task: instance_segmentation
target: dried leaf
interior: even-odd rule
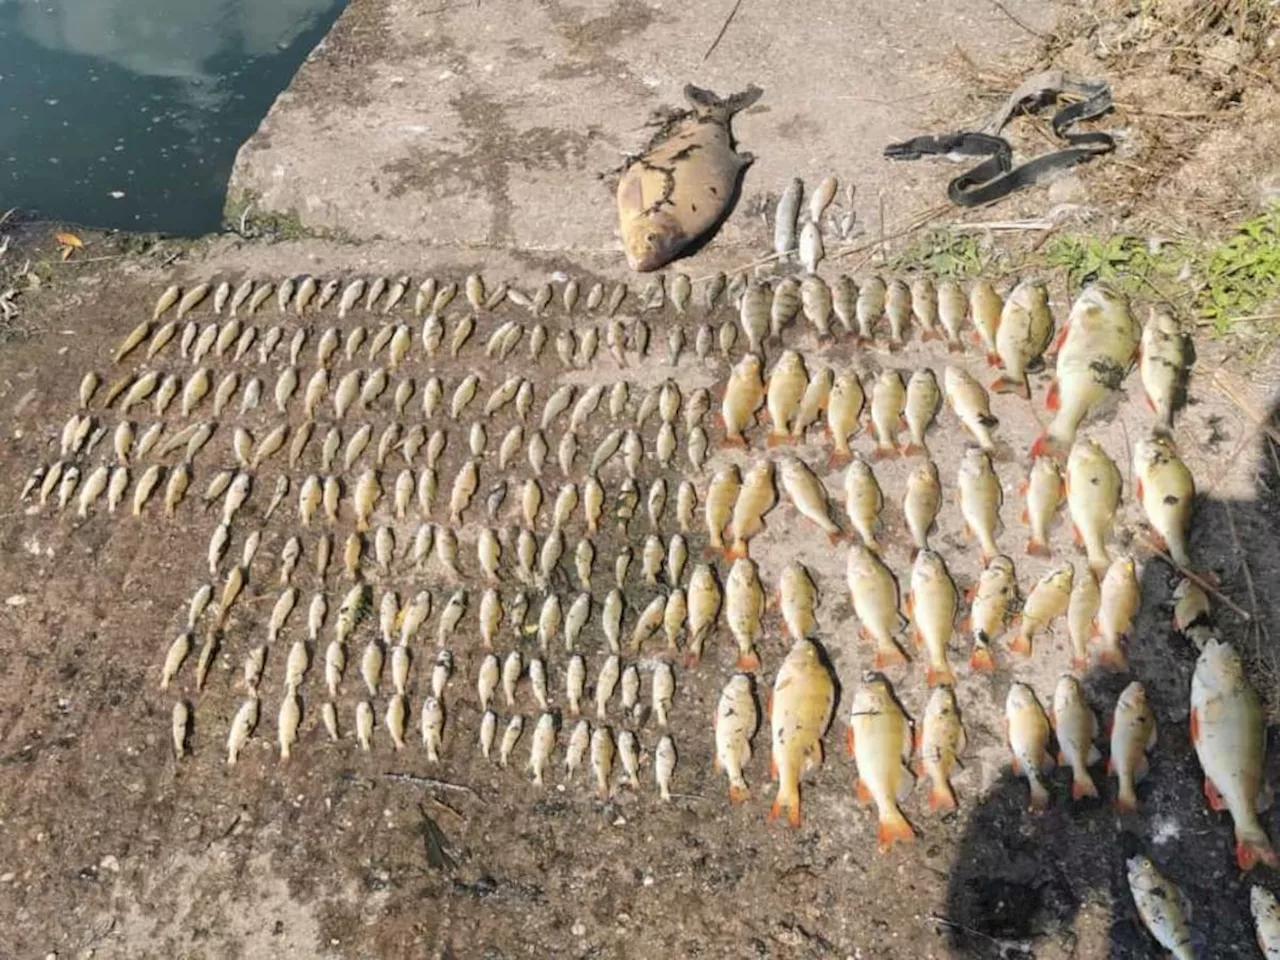
[[[65,248],[83,248],[83,241],[76,235],[72,233],[59,233],[54,236],[57,243]]]

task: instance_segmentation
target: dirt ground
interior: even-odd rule
[[[1028,681],[1046,704],[1071,655],[1061,621],[1025,662],[998,645],[995,677],[975,676],[966,665],[969,639],[957,635],[951,653],[969,746],[955,780],[962,808],[944,820],[928,812],[923,784],[904,803],[918,842],[877,854],[874,815],[854,799],[855,768],[842,748],[852,694],[872,658],[848,602],[844,556],[783,501],[751,547],[770,595],[788,561],[804,562],[820,588],[819,633],[840,689],[823,768],[804,782],[804,827],[769,824],[768,723],[754,736],[748,803],[731,807],[724,776],[713,769],[712,714],[737,652],[723,623],[698,667],[678,670],[670,730],[680,754],[670,804],[652,786],[657,723],[625,721],[614,698],[609,725],[635,730],[643,750],[640,785],[598,800],[583,770],[567,782],[562,763],[571,722],[564,722],[545,790],[524,770],[538,708],[524,678],[513,709],[496,696],[500,732],[516,711],[526,723],[507,770],[478,753],[478,536],[485,525],[513,532],[529,464],[523,455],[499,472],[497,446],[518,417],[511,405],[485,419],[479,407],[512,371],[534,383],[527,435],[556,385],[632,384],[623,422],[633,422],[645,391],[671,377],[685,396],[709,388],[711,457],[699,474],[688,467],[683,410],[676,420],[680,449],[670,469],[655,461],[658,416],[644,424],[639,505],[624,537],[611,519],[597,536],[592,615],[581,641],[590,687],[604,658],[599,609],[624,542],[633,548],[624,629],[657,591],[639,576],[649,482],[663,476],[671,492],[658,532],[665,545],[675,531],[675,484],[688,475],[702,499],[716,467],[773,457],[758,426],[746,451],[724,450],[713,412],[744,341],[699,363],[691,351],[699,325],[733,323],[733,307],[702,308],[703,283],[685,317],[665,305],[641,312],[637,281],[619,314],[631,335],[639,318],[653,331],[647,357],[611,358],[603,309],[566,315],[559,301],[566,278],[612,287],[622,273],[608,251],[418,249],[396,242],[248,242],[230,236],[195,245],[173,266],[161,251],[100,262],[75,258],[41,289],[22,294],[19,334],[0,345],[0,547],[0,719],[0,915],[15,957],[794,957],[1160,957],[1137,921],[1122,876],[1126,853],[1148,851],[1185,892],[1203,957],[1254,957],[1247,898],[1252,881],[1280,890],[1272,871],[1243,878],[1234,865],[1229,818],[1208,812],[1186,730],[1193,651],[1169,626],[1174,572],[1134,537],[1143,527],[1128,468],[1132,445],[1152,424],[1134,373],[1122,399],[1087,428],[1120,465],[1126,488],[1113,549],[1133,551],[1141,564],[1143,608],[1130,644],[1131,673],[1089,672],[1084,685],[1105,729],[1118,691],[1133,677],[1147,685],[1161,730],[1138,815],[1119,818],[1106,802],[1070,805],[1066,774],[1054,773],[1049,813],[1026,813],[1026,783],[1008,771],[1001,713],[1010,682]],[[436,503],[445,505],[474,421],[488,428],[478,491],[457,532],[468,610],[447,645],[456,657],[441,764],[428,764],[418,729],[443,606],[457,586],[434,561],[418,572],[399,559],[385,575],[364,555],[375,610],[347,642],[348,668],[337,701],[343,740],[330,744],[321,723],[324,649],[348,581],[341,550],[355,523],[346,498],[339,523],[300,527],[297,495],[303,476],[321,472],[320,449],[334,414],[328,398],[300,465],[290,468],[283,450],[258,468],[215,582],[208,572],[207,545],[219,515],[200,503],[213,474],[235,466],[231,435],[241,425],[259,440],[286,419],[293,437],[322,330],[386,324],[360,307],[340,322],[333,305],[300,321],[269,299],[251,319],[260,341],[274,324],[284,333],[269,362],[205,358],[215,384],[232,368],[242,380],[208,446],[196,456],[188,496],[171,519],[162,515],[163,481],[139,520],[129,515],[137,464],[120,514],[18,503],[31,470],[54,461],[86,370],[105,380],[89,412],[107,432],[80,469],[110,463],[119,403],[103,411],[100,392],[126,369],[192,374],[173,341],[149,363],[139,350],[117,368],[110,356],[168,283],[221,278],[428,276],[460,283],[473,270],[529,294],[552,279],[548,346],[534,363],[526,349],[535,320],[511,301],[483,314],[457,359],[425,356],[410,293],[393,313],[415,333],[411,355],[369,411],[353,408],[339,425],[344,447],[361,422],[373,427],[371,447],[344,476],[345,496],[395,416],[390,402],[400,376],[418,386],[401,426],[418,422],[424,381],[440,376],[446,404],[467,373],[482,376],[477,396],[456,424],[435,413],[447,436]],[[1199,484],[1191,555],[1221,582],[1213,613],[1222,634],[1242,647],[1274,721],[1280,714],[1276,603],[1268,587],[1279,574],[1276,451],[1265,447],[1255,414],[1275,406],[1273,362],[1233,360],[1231,345],[1198,338],[1189,398],[1174,435]],[[404,601],[427,588],[434,610],[412,646],[407,749],[395,752],[381,720],[392,691],[388,666],[375,697],[373,751],[362,754],[353,736],[361,650],[377,633],[377,603],[387,589]],[[1026,555],[1019,492],[1028,447],[1043,425],[1047,373],[1033,376],[1034,400],[994,396],[1004,500],[1000,541],[1025,592],[1051,564]],[[202,691],[195,689],[195,651],[168,692],[159,690],[160,668],[198,587],[212,583],[215,598],[196,635],[202,643],[226,575],[253,532],[262,540]],[[260,722],[236,766],[226,765],[226,733],[246,694],[240,676],[279,595],[279,552],[292,534],[301,537],[297,607],[266,658]],[[879,370],[963,365],[984,380],[991,375],[976,350],[959,357],[917,339],[901,354],[816,337],[800,320],[782,336],[810,365],[852,366],[868,385]],[[980,569],[952,494],[965,434],[945,409],[928,437],[946,497],[933,540],[962,590]],[[300,690],[303,723],[292,759],[280,761],[275,737],[288,646],[306,636],[307,606],[323,590],[329,613]],[[697,279],[768,249],[766,185],[744,196],[725,250],[708,249],[684,268]],[[885,497],[887,562],[904,585],[911,566],[899,509],[909,461],[876,464]],[[1218,118],[1210,130],[1175,128],[1204,153],[1180,175],[1216,191],[1211,144],[1239,134]],[[842,527],[842,473],[818,431],[794,451],[822,475]],[[274,382],[300,325],[310,332],[300,354],[301,382],[283,419],[273,404]],[[556,333],[595,328],[602,342],[592,364],[566,371],[555,356]],[[786,649],[776,603],[768,608],[761,642],[760,707]],[[928,693],[920,657],[888,674],[911,717],[920,719]],[[568,413],[549,429],[539,546],[563,477],[556,460]],[[574,482],[611,428],[607,395],[580,432]],[[387,512],[401,458],[390,456],[375,524],[390,524],[403,551],[418,524]],[[487,335],[507,318],[527,329],[505,366],[483,354]],[[1072,179],[1103,212],[1121,174],[1100,164]],[[578,592],[571,551],[585,529],[578,507],[554,587],[566,604]],[[176,699],[191,704],[190,756],[174,759],[169,720]],[[563,640],[547,651],[553,712],[564,711]],[[503,627],[496,652],[536,653],[536,638]],[[1231,172],[1236,184],[1263,182],[1267,157],[1252,155]],[[853,257],[822,265],[828,282],[846,268],[861,282],[876,267]],[[1080,560],[1063,517],[1053,531],[1054,560]],[[334,557],[322,582],[312,564],[321,534],[334,535]],[[619,455],[602,472],[611,511],[625,475]],[[666,362],[668,333],[682,326],[690,343],[676,368]],[[487,519],[483,500],[501,477],[509,487],[497,521]],[[1127,211],[1139,220],[1171,209],[1158,191]],[[242,414],[240,398],[251,376],[264,380],[260,407]],[[374,368],[366,345],[352,363],[339,348],[332,372]],[[637,658],[646,704],[658,638]],[[513,548],[506,542],[502,599],[515,599]],[[1060,324],[1073,294],[1056,277],[1050,291]],[[282,473],[291,491],[269,521],[263,516]],[[914,166],[902,178],[940,190],[938,175]],[[688,536],[691,562],[701,559],[706,537],[700,522]],[[157,421],[149,399],[128,414],[141,427]],[[183,423],[176,400],[163,417],[167,437]],[[1032,193],[998,215],[1035,213]],[[1175,155],[1151,150],[1121,157],[1140,164]],[[527,623],[535,623],[543,592],[530,588]],[[192,313],[202,327],[214,320],[208,299]],[[462,294],[444,313],[450,325],[465,312]],[[1229,400],[1217,370],[1254,413]],[[1115,788],[1096,767],[1105,799]],[[1100,22],[1085,39],[1111,36]],[[210,395],[195,416],[212,418]]]
[[[261,368],[254,349],[235,367],[265,377],[264,406],[241,416],[236,396],[209,446],[196,457],[190,492],[172,520],[162,517],[158,492],[141,521],[104,510],[14,510],[5,523],[5,749],[2,853],[19,956],[306,956],[722,955],[907,957],[996,954],[991,936],[1024,943],[1039,956],[1154,956],[1118,886],[1123,843],[1150,849],[1214,923],[1210,956],[1248,956],[1247,884],[1233,868],[1229,826],[1204,808],[1186,736],[1186,691],[1193,655],[1168,627],[1171,574],[1161,561],[1143,556],[1143,613],[1131,645],[1134,674],[1148,684],[1162,727],[1141,815],[1121,822],[1103,804],[1070,809],[1062,776],[1054,778],[1054,809],[1040,818],[1024,813],[1025,785],[1006,772],[1000,713],[1009,681],[1024,678],[1046,699],[1070,658],[1061,624],[1025,663],[1001,653],[995,678],[971,675],[960,638],[953,654],[970,746],[956,784],[963,801],[960,816],[939,822],[917,788],[905,807],[921,838],[912,846],[877,855],[874,817],[853,799],[854,768],[841,749],[851,692],[871,661],[848,604],[842,558],[784,503],[752,546],[770,593],[785,562],[801,559],[821,589],[820,634],[842,688],[823,769],[806,785],[803,829],[768,824],[767,726],[756,736],[749,804],[732,808],[712,763],[711,713],[736,653],[723,626],[700,667],[680,670],[670,729],[679,749],[675,801],[659,801],[646,760],[640,789],[597,800],[581,775],[565,784],[562,734],[550,787],[539,791],[525,772],[529,726],[505,771],[477,752],[475,601],[483,584],[473,552],[496,467],[495,445],[517,416],[509,406],[492,417],[478,496],[458,534],[471,607],[449,646],[457,657],[442,764],[430,767],[416,738],[440,609],[453,588],[438,566],[367,573],[375,592],[431,590],[436,608],[416,643],[410,683],[410,746],[395,753],[380,722],[390,685],[383,674],[372,754],[361,754],[350,734],[359,684],[356,655],[376,629],[376,615],[356,630],[338,703],[344,740],[328,744],[319,717],[324,694],[320,649],[302,685],[303,727],[291,761],[278,760],[274,736],[287,645],[305,634],[305,606],[318,588],[329,596],[328,630],[347,585],[337,550],[323,588],[311,568],[316,531],[300,529],[295,496],[303,474],[317,469],[329,404],[299,468],[289,471],[281,453],[258,469],[251,498],[235,520],[228,558],[236,558],[251,530],[263,534],[244,597],[234,606],[205,689],[194,690],[194,653],[169,693],[158,690],[159,669],[195,589],[209,581],[205,544],[218,519],[199,500],[215,470],[230,466],[233,423],[261,437],[278,418],[270,395],[296,324],[269,301],[253,319],[261,334],[278,322],[286,331],[274,360]],[[6,433],[4,486],[15,496],[35,464],[51,462],[85,370],[115,377],[109,354],[159,294],[155,283],[96,274],[37,304],[46,332],[0,353]],[[1255,425],[1210,385],[1211,358],[1201,357],[1177,440],[1206,492],[1195,523],[1194,554],[1240,607],[1252,609],[1242,560],[1258,585],[1275,575],[1273,471],[1257,467]],[[654,384],[673,374],[685,393],[706,384],[717,399],[729,366],[719,353],[666,366],[666,336],[673,325],[733,321],[733,310],[679,317],[669,308],[640,314],[653,329],[649,358],[618,368],[603,346],[590,371],[562,372],[553,347],[521,372],[535,383],[534,419],[557,381]],[[284,537],[303,536],[299,605],[267,658],[260,723],[239,764],[227,767],[224,746],[246,652],[264,639]],[[1038,377],[1035,404],[1000,395],[993,404],[1011,458],[997,466],[1006,494],[1001,541],[1025,590],[1048,566],[1025,555],[1016,491],[1045,387]],[[915,344],[903,354],[854,350],[846,337],[825,345],[799,324],[783,336],[810,363],[850,364],[862,374],[958,362],[935,345]],[[500,319],[528,319],[528,311],[508,304],[484,318],[456,361],[428,361],[418,340],[403,372],[421,383],[435,371],[449,395],[467,370],[483,375],[476,407],[501,377],[481,346]],[[1117,412],[1091,429],[1127,473],[1128,445],[1150,425],[1133,376]],[[978,561],[949,496],[935,539],[961,587],[973,583]],[[192,279],[215,266],[226,276],[308,259],[308,246],[220,251]],[[891,568],[904,580],[910,565],[897,513],[907,462],[876,467],[887,498]],[[950,494],[964,437],[947,411],[930,434],[931,452]],[[178,696],[192,703],[191,756],[176,762],[170,744],[170,709]],[[927,692],[920,662],[890,674],[909,713],[919,718]],[[767,690],[784,650],[776,606],[766,614],[760,691]],[[838,512],[842,474],[828,466],[828,443],[817,434],[799,452],[824,477]],[[441,421],[450,439],[440,466],[441,503],[463,458],[462,424]],[[596,538],[596,610],[621,541],[607,532]],[[1089,675],[1091,701],[1105,718],[1127,676]],[[606,401],[584,427],[574,479],[610,424]],[[717,451],[695,483],[701,495],[716,464],[769,456],[756,429],[747,453]],[[543,521],[562,478],[555,460],[564,422],[549,431]],[[135,353],[123,367],[191,373],[172,343],[149,365]],[[320,330],[336,321],[332,308],[303,322],[312,331],[299,361],[306,383]],[[638,556],[629,578],[626,629],[654,591],[640,584]],[[262,516],[279,472],[289,472],[293,491],[269,522]],[[596,614],[582,638],[592,680],[603,658]],[[548,652],[553,708],[562,709],[564,650]],[[92,337],[74,336],[68,324],[89,305],[106,320]],[[90,406],[108,434],[89,462],[108,462],[117,412]],[[385,775],[409,772],[468,787],[473,793],[424,788]],[[503,525],[510,524],[527,463],[510,466]],[[347,415],[346,436],[358,420],[387,424],[392,386],[369,414]],[[1120,545],[1141,520],[1127,482]],[[646,457],[639,479],[667,476],[672,491],[687,467],[666,471]],[[933,914],[978,931],[951,944]],[[611,503],[625,473],[616,458],[602,473]],[[537,711],[525,679],[515,705],[530,725]],[[629,530],[636,553],[649,527],[642,504]],[[1242,625],[1218,605],[1223,633],[1249,642]],[[651,718],[637,732],[648,757],[659,737]],[[348,503],[333,533],[338,550],[353,526]],[[1056,555],[1075,557],[1064,524],[1053,534]],[[546,314],[552,337],[567,325],[562,307]],[[358,310],[337,327],[383,324]],[[397,464],[384,471],[383,523]],[[408,544],[415,524],[395,523],[398,543]],[[132,412],[140,426],[153,420],[149,402]],[[701,527],[688,538],[695,557],[706,543]],[[655,445],[656,417],[642,431],[647,451]],[[659,533],[674,533],[674,496]],[[1258,609],[1269,625],[1274,614],[1262,589]],[[639,658],[647,700],[651,656]],[[957,361],[986,376],[974,352]],[[583,531],[580,511],[568,529],[571,544]],[[574,594],[567,556],[561,595]],[[505,630],[497,647],[503,657],[516,641]],[[376,272],[394,276],[403,264],[382,263]],[[301,387],[288,420],[298,427]],[[1239,547],[1223,528],[1229,510]],[[619,315],[637,316],[634,294]],[[340,350],[334,374],[351,368]],[[704,418],[715,448],[722,434]],[[208,301],[194,315],[209,323]]]

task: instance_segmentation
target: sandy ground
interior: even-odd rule
[[[180,956],[542,956],[722,955],[911,957],[996,956],[985,935],[949,941],[929,918],[933,913],[984,934],[1025,943],[1039,956],[1154,956],[1118,886],[1124,845],[1151,850],[1187,890],[1214,956],[1249,956],[1247,885],[1234,868],[1228,823],[1205,810],[1185,725],[1192,652],[1169,631],[1170,570],[1135,547],[1143,566],[1143,612],[1131,644],[1133,674],[1148,684],[1162,730],[1141,814],[1120,821],[1103,803],[1071,808],[1062,774],[1053,778],[1054,809],[1039,818],[1025,813],[1026,787],[1006,770],[1000,711],[1010,680],[1025,679],[1047,700],[1070,655],[1061,624],[1022,662],[1000,647],[993,679],[971,674],[962,636],[952,652],[970,745],[957,779],[961,814],[938,821],[918,788],[904,806],[920,834],[917,844],[877,855],[874,815],[857,805],[842,740],[852,691],[871,662],[848,603],[843,556],[783,502],[751,548],[770,594],[785,563],[797,558],[812,570],[821,594],[820,631],[841,690],[823,769],[806,782],[803,829],[768,824],[767,726],[755,737],[749,803],[731,808],[712,762],[711,713],[737,653],[723,626],[695,670],[680,665],[670,731],[680,749],[673,802],[662,804],[651,781],[658,731],[652,717],[635,727],[644,753],[640,787],[598,801],[582,773],[568,783],[562,772],[566,722],[547,789],[535,788],[524,770],[536,708],[526,677],[512,709],[497,699],[501,725],[516,711],[528,724],[506,771],[478,754],[476,601],[485,584],[474,555],[501,438],[517,419],[511,406],[483,419],[477,408],[507,373],[483,355],[486,335],[506,318],[533,325],[528,312],[509,303],[484,316],[457,359],[427,359],[419,338],[398,377],[441,377],[446,403],[466,372],[482,375],[478,398],[457,424],[434,417],[449,439],[439,466],[441,504],[463,459],[471,421],[487,421],[479,492],[458,530],[469,612],[447,644],[455,656],[443,763],[429,766],[416,737],[440,613],[455,585],[434,562],[421,573],[399,560],[385,576],[364,558],[376,610],[348,642],[350,665],[337,701],[344,741],[328,744],[319,717],[325,696],[320,648],[301,687],[304,722],[292,760],[280,762],[274,740],[287,646],[305,636],[306,607],[317,590],[329,597],[324,646],[347,582],[340,549],[354,526],[348,500],[337,525],[301,529],[296,496],[303,475],[315,471],[333,408],[327,401],[300,466],[289,469],[282,451],[258,469],[215,583],[215,594],[252,531],[262,534],[245,593],[233,607],[204,690],[194,689],[194,653],[169,692],[158,690],[159,669],[195,589],[210,581],[205,547],[218,518],[199,503],[209,478],[234,462],[229,443],[236,424],[260,438],[279,420],[271,395],[295,328],[311,330],[299,359],[305,385],[322,328],[388,323],[358,308],[349,318],[279,316],[273,298],[251,320],[261,336],[278,323],[285,335],[270,362],[207,360],[217,384],[226,369],[264,378],[264,405],[242,415],[237,392],[208,447],[196,456],[190,492],[171,520],[162,515],[159,490],[140,521],[105,510],[13,510],[5,522],[5,756],[8,768],[0,853],[19,955]],[[98,276],[38,305],[47,332],[0,355],[6,425],[4,486],[15,497],[32,467],[53,460],[85,370],[116,378],[110,354],[160,291],[143,276],[123,283]],[[1269,536],[1274,472],[1256,467],[1252,424],[1210,387],[1203,357],[1177,439],[1209,495],[1197,512],[1194,554],[1242,607],[1251,608],[1242,556],[1259,585],[1277,571]],[[617,365],[603,345],[589,370],[563,371],[552,345],[531,365],[523,342],[513,355],[535,387],[534,420],[556,383],[633,383],[625,419],[633,419],[644,390],[672,375],[686,395],[706,384],[717,402],[729,367],[719,353],[666,365],[666,338],[672,326],[733,323],[732,308],[645,311],[632,293],[618,315],[651,326],[650,356]],[[428,588],[436,608],[412,647],[410,746],[396,753],[380,720],[390,695],[389,670],[378,688],[373,752],[362,755],[352,737],[360,651],[377,632],[376,600],[389,588],[403,598]],[[260,722],[238,765],[227,768],[224,742],[243,698],[242,659],[265,638],[285,538],[300,535],[299,605],[267,657]],[[628,580],[626,629],[655,592],[638,576],[648,482],[665,476],[673,493],[658,532],[665,544],[675,531],[674,486],[687,474],[703,496],[711,470],[728,459],[746,465],[770,454],[757,428],[745,453],[719,450],[720,429],[706,415],[714,455],[701,474],[655,463],[657,417],[643,427],[642,502],[626,536],[637,555]],[[1024,591],[1048,566],[1025,555],[1017,489],[1045,386],[1037,377],[1035,402],[997,396],[998,436],[1011,453],[997,468],[1005,491],[1000,547],[1014,557]],[[985,362],[915,341],[903,354],[854,349],[847,336],[823,344],[801,322],[783,335],[809,362],[873,372],[960,363],[986,378]],[[934,541],[963,589],[979,569],[952,496],[963,432],[944,410],[929,437],[947,496]],[[193,275],[266,275],[333,254],[314,244],[214,251]],[[1123,403],[1092,429],[1127,474],[1127,447],[1151,422],[1132,376]],[[908,462],[876,466],[887,500],[888,564],[904,582],[910,563],[898,511]],[[384,397],[341,422],[344,444],[362,420],[374,427],[371,449],[343,477],[349,488],[391,420],[395,376]],[[907,710],[918,719],[928,692],[921,660],[889,673]],[[841,472],[829,466],[830,444],[817,432],[797,452],[825,478],[838,517]],[[593,593],[598,611],[622,540],[609,523],[598,537]],[[556,459],[566,419],[549,429],[540,546],[562,477]],[[776,605],[768,610],[761,645],[763,694],[785,652]],[[192,704],[191,757],[174,761],[169,711],[179,697]],[[608,328],[601,314],[563,315],[558,287],[545,319],[550,332]],[[607,399],[582,428],[574,481],[611,424]],[[1128,675],[1093,673],[1086,683],[1103,722]],[[511,530],[528,464],[520,457],[504,476],[510,490],[495,527]],[[120,369],[192,374],[172,342],[150,364],[136,353]],[[117,413],[97,400],[89,412],[108,434],[81,468],[109,462]],[[417,524],[388,515],[391,484],[402,463],[393,456],[376,522],[391,524],[403,549]],[[92,337],[75,337],[59,322],[90,305],[108,320]],[[581,638],[591,685],[604,656],[597,613]],[[547,653],[553,710],[563,711],[563,641]],[[323,583],[311,567],[319,532],[333,533],[335,557]],[[1118,548],[1141,523],[1127,481]],[[385,774],[433,776],[473,792],[421,788]],[[502,631],[497,650],[536,654],[536,639]],[[262,516],[281,472],[293,491],[268,522]],[[625,474],[617,457],[601,472],[611,506]],[[555,586],[566,602],[578,588],[566,555]],[[1064,522],[1053,533],[1056,557],[1077,558]],[[638,659],[645,703],[657,640]],[[503,555],[503,599],[514,597],[512,549]],[[1219,605],[1223,632],[1247,642],[1242,625]],[[339,350],[333,373],[369,365],[366,346],[354,365]],[[584,532],[581,507],[567,527],[569,549]],[[409,267],[403,260],[365,264],[385,276]],[[155,420],[149,401],[129,413],[140,427]],[[301,386],[288,409],[292,430],[301,422]],[[687,539],[696,559],[707,541],[700,526]],[[395,313],[416,331],[408,297]],[[1225,522],[1228,508],[1244,552],[1235,549]],[[610,725],[629,729],[614,700]],[[538,279],[504,274],[530,292]],[[193,316],[202,325],[212,320],[208,301]],[[532,625],[543,594],[530,590]]]

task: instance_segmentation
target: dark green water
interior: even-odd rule
[[[12,206],[80,224],[193,236],[218,228],[233,157],[345,5],[345,0],[0,0],[0,212]]]

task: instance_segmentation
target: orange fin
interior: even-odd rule
[[[846,738],[847,752],[849,757],[852,758],[855,756],[855,735],[854,730],[851,726],[846,729]]]
[[[933,785],[929,798],[929,806],[932,811],[945,813],[955,811],[958,805],[954,791],[946,781]]]
[[[1260,862],[1274,868],[1280,861],[1275,851],[1264,840],[1264,845],[1250,843],[1237,835],[1236,857],[1238,865],[1242,871],[1250,871]]]
[[[729,789],[729,798],[732,805],[739,805],[747,801],[749,797],[749,792],[746,788],[734,785],[731,785]]]
[[[858,801],[864,805],[872,804],[873,798],[870,791],[863,780],[859,778],[855,784],[855,790]]]
[[[779,772],[776,760],[772,755],[770,761],[770,776],[773,781],[777,781],[779,777]]]
[[[1199,721],[1198,710],[1193,708],[1190,714],[1189,722],[1190,732],[1190,738],[1193,744],[1198,743],[1200,734],[1199,727]]]
[[[1048,545],[1043,541],[1036,538],[1031,538],[1028,542],[1026,549],[1026,553],[1031,556],[1046,558],[1051,557],[1052,553]]]
[[[879,821],[878,836],[878,844],[880,852],[885,852],[898,842],[909,843],[914,841],[916,837],[914,830],[900,813],[895,817],[887,820],[883,819]]]
[[[1058,381],[1055,379],[1050,386],[1045,399],[1045,405],[1047,410],[1056,413],[1061,407],[1061,395]]]
[[[909,663],[909,657],[897,645],[892,644],[882,648],[878,647],[876,652],[875,667],[878,671],[888,667]]]
[[[929,665],[926,676],[927,685],[932,688],[942,685],[955,685],[955,677],[953,671],[947,666],[936,668]]]
[[[1030,397],[1029,388],[1024,378],[1021,382],[1003,373],[991,382],[990,387],[992,392],[1003,394],[1016,393],[1025,399]]]
[[[1019,633],[1010,644],[1010,648],[1011,652],[1020,656],[1029,657],[1032,653],[1032,642],[1025,634]]]
[[[1098,664],[1105,669],[1115,672],[1123,671],[1127,669],[1128,665],[1127,657],[1123,651],[1117,648],[1107,648],[1098,653]]]
[[[976,672],[988,674],[994,673],[995,669],[994,659],[989,648],[984,647],[974,648],[970,658],[970,668]]]
[[[780,800],[775,800],[768,815],[768,821],[771,822],[776,821],[781,815],[783,807]]]
[[[1098,790],[1096,784],[1091,777],[1086,776],[1072,781],[1072,797],[1073,801],[1079,801],[1087,797],[1096,798],[1099,796]]]
[[[758,655],[755,651],[740,654],[737,661],[737,666],[740,671],[751,673],[759,671],[761,667],[761,662]]]
[[[1206,798],[1211,810],[1215,812],[1221,812],[1227,810],[1227,804],[1214,783],[1206,776],[1204,783],[1204,791]]]

